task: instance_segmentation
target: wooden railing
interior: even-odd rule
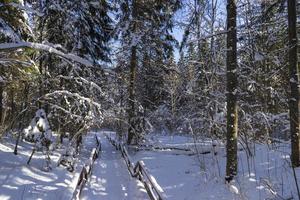
[[[131,161],[130,157],[126,148],[124,144],[120,143],[117,142],[110,137],[110,136],[106,135],[108,139],[113,146],[115,146],[116,150],[120,150],[125,161],[128,169],[132,177],[138,178],[144,185],[145,188],[151,200],[161,200],[166,199],[165,194],[163,190],[156,181],[156,180],[148,171],[143,161],[139,161],[134,165]]]
[[[80,195],[88,179],[91,174],[93,165],[95,160],[99,157],[99,153],[101,152],[101,145],[100,141],[96,135],[95,136],[97,146],[96,147],[92,149],[91,154],[87,163],[82,168],[79,176],[77,182],[75,190],[71,199],[72,200],[78,200],[80,199]]]

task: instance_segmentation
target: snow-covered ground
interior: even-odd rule
[[[164,191],[167,199],[178,200],[219,199],[223,200],[240,199],[260,200],[271,199],[298,199],[297,190],[293,173],[289,160],[290,144],[285,142],[270,145],[257,143],[249,146],[254,156],[248,156],[247,151],[243,150],[238,151],[239,165],[239,172],[237,177],[231,185],[225,184],[224,178],[225,174],[226,155],[225,148],[222,142],[213,142],[209,140],[198,140],[195,146],[193,138],[184,136],[152,135],[148,137],[148,144],[139,149],[129,147],[129,152],[133,161],[143,160],[148,170],[155,178]],[[21,142],[18,155],[13,155],[14,141],[10,138],[3,138],[0,144],[0,200],[42,199],[70,199],[73,193],[78,176],[85,159],[89,157],[91,148],[95,146],[94,134],[100,135],[102,146],[102,151],[100,156],[94,164],[92,175],[82,193],[81,199],[108,199],[112,200],[119,199],[138,200],[149,199],[142,184],[130,176],[125,163],[119,152],[104,137],[103,132],[89,134],[84,141],[84,147],[74,173],[68,172],[64,167],[57,167],[57,162],[62,150],[55,151],[51,157],[53,169],[49,172],[42,171],[44,160],[44,156],[38,151],[34,156],[29,166],[26,163],[31,153],[32,145],[25,142]],[[296,168],[296,177],[300,177],[300,170]]]
[[[89,157],[91,148],[95,146],[94,134],[88,134],[85,140],[76,168],[73,173],[69,172],[63,167],[58,167],[57,162],[63,150],[61,149],[56,150],[51,156],[52,169],[49,173],[42,170],[45,162],[44,157],[41,152],[36,152],[28,166],[26,163],[32,151],[32,144],[22,141],[19,146],[18,151],[18,155],[13,155],[14,145],[15,141],[10,138],[5,137],[1,139],[0,148],[0,200],[32,200],[36,199],[51,200],[61,200],[70,199],[74,190],[79,173],[79,171],[87,158]]]
[[[121,153],[114,148],[102,134],[99,134],[101,141],[102,146],[102,150],[99,158],[95,161],[92,173],[91,179],[83,190],[81,197],[82,200],[91,200],[95,199],[108,200],[145,200],[149,199],[147,194],[144,188],[142,183],[136,179],[131,177],[127,168],[124,160],[121,155]]]
[[[223,200],[240,199],[262,200],[265,199],[290,199],[288,198],[298,199],[297,191],[292,169],[290,168],[289,153],[289,143],[282,143],[275,145],[269,146],[265,144],[255,144],[252,148],[254,155],[253,157],[247,157],[246,151],[242,150],[238,151],[239,165],[239,173],[237,178],[232,185],[225,184],[224,177],[225,177],[226,155],[224,146],[220,141],[214,148],[210,140],[198,141],[196,150],[192,138],[183,136],[172,136],[152,135],[149,139],[154,146],[167,147],[161,150],[157,149],[146,148],[138,151],[131,149],[130,153],[135,162],[143,159],[149,171],[156,179],[167,195],[168,199],[172,200],[225,199]],[[300,170],[296,168],[296,174],[300,179]],[[203,154],[195,154],[196,151],[205,153]],[[190,152],[185,150],[191,148]],[[175,147],[175,149],[170,148]]]

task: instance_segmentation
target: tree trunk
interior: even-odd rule
[[[132,44],[131,50],[130,67],[130,74],[129,93],[129,97],[128,122],[129,123],[128,134],[127,143],[130,144],[131,144],[135,134],[135,108],[135,81],[136,77],[137,59],[137,48],[136,44]],[[137,10],[136,3],[134,0],[132,3],[132,12],[133,28],[132,32],[135,33],[136,31],[136,23],[135,18],[136,20],[136,14]]]
[[[4,88],[3,83],[0,82],[0,124],[2,124],[3,109],[3,94]]]
[[[236,41],[237,43],[236,24],[236,5],[235,0],[227,0],[227,30],[227,56],[226,60],[227,70],[227,127],[227,144],[226,148],[227,152],[226,175],[225,181],[230,182],[237,173],[237,142],[238,124],[237,101],[237,96],[236,98],[237,90],[237,56],[236,54],[237,50],[237,46]]]
[[[129,96],[129,108],[128,113],[129,121],[128,138],[127,143],[130,145],[135,134],[135,125],[134,121],[135,117],[135,88],[136,70],[136,64],[137,60],[136,55],[136,46],[133,46],[131,50],[131,54],[130,71],[130,77]]]
[[[290,123],[291,145],[291,159],[293,167],[297,167],[300,166],[299,151],[300,146],[299,143],[299,102],[300,104],[299,97],[299,71],[297,65],[297,41],[296,18],[297,20],[296,13],[296,0],[288,0],[288,22],[289,44],[289,58],[290,88],[291,90],[289,103],[290,115]]]
[[[10,117],[9,119],[13,121],[15,116],[13,115],[18,115],[15,113],[17,113],[16,111],[15,98],[14,88],[12,86],[10,93],[10,104],[11,108],[10,113]],[[14,121],[13,123],[11,128],[15,127],[14,126]]]
[[[14,150],[14,154],[17,155],[18,147],[19,142],[22,137],[23,132],[22,132],[24,120],[26,118],[26,114],[25,113],[27,112],[23,112],[21,115],[20,120],[18,120],[18,135],[15,146]],[[27,82],[23,83],[25,84],[23,93],[24,95],[24,102],[23,100],[21,110],[27,109],[29,100],[28,99],[29,87],[29,83],[25,83]]]
[[[123,116],[124,114],[122,110],[122,109],[119,111],[118,116],[119,119],[117,121],[117,134],[121,140],[122,137],[123,139],[123,122],[124,116]],[[123,91],[123,82],[119,80],[120,79],[116,77],[117,81],[117,85],[119,86],[117,86],[119,89],[120,99],[119,103],[120,101],[120,108],[122,108],[124,105],[123,100],[124,96]]]

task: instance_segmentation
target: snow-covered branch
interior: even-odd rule
[[[72,61],[85,65],[86,66],[91,67],[94,65],[89,60],[85,59],[73,54],[69,53],[64,53],[48,45],[39,43],[27,42],[20,42],[18,43],[1,43],[0,46],[0,50],[10,49],[19,48],[27,48],[25,47],[32,48],[38,50],[46,51],[50,53],[53,53],[59,56]]]
[[[44,16],[44,13],[38,11],[32,8],[18,3],[13,3],[14,2],[10,3],[3,4],[3,3],[1,4],[0,2],[0,7],[5,6],[11,6],[25,11],[31,13],[35,14],[40,17]]]
[[[87,102],[92,105],[93,105],[99,109],[99,110],[101,109],[101,105],[98,103],[89,98],[83,96],[77,93],[73,93],[69,91],[65,90],[59,90],[52,92],[45,95],[45,97],[49,97],[57,95],[64,95],[74,98],[76,98],[82,101]]]
[[[100,95],[105,95],[100,86],[94,82],[86,79],[82,77],[77,77],[67,76],[63,76],[61,75],[57,77],[62,78],[68,80],[73,80],[80,81],[85,84],[90,85],[91,88],[94,88],[100,92]]]

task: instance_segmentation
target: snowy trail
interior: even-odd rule
[[[102,150],[100,157],[95,161],[92,173],[91,179],[83,190],[81,197],[82,200],[94,199],[109,200],[138,200],[149,199],[145,190],[142,183],[131,177],[127,169],[125,162],[122,157],[120,152],[116,151],[114,147],[110,144],[103,134],[99,134],[100,138],[101,138]]]

